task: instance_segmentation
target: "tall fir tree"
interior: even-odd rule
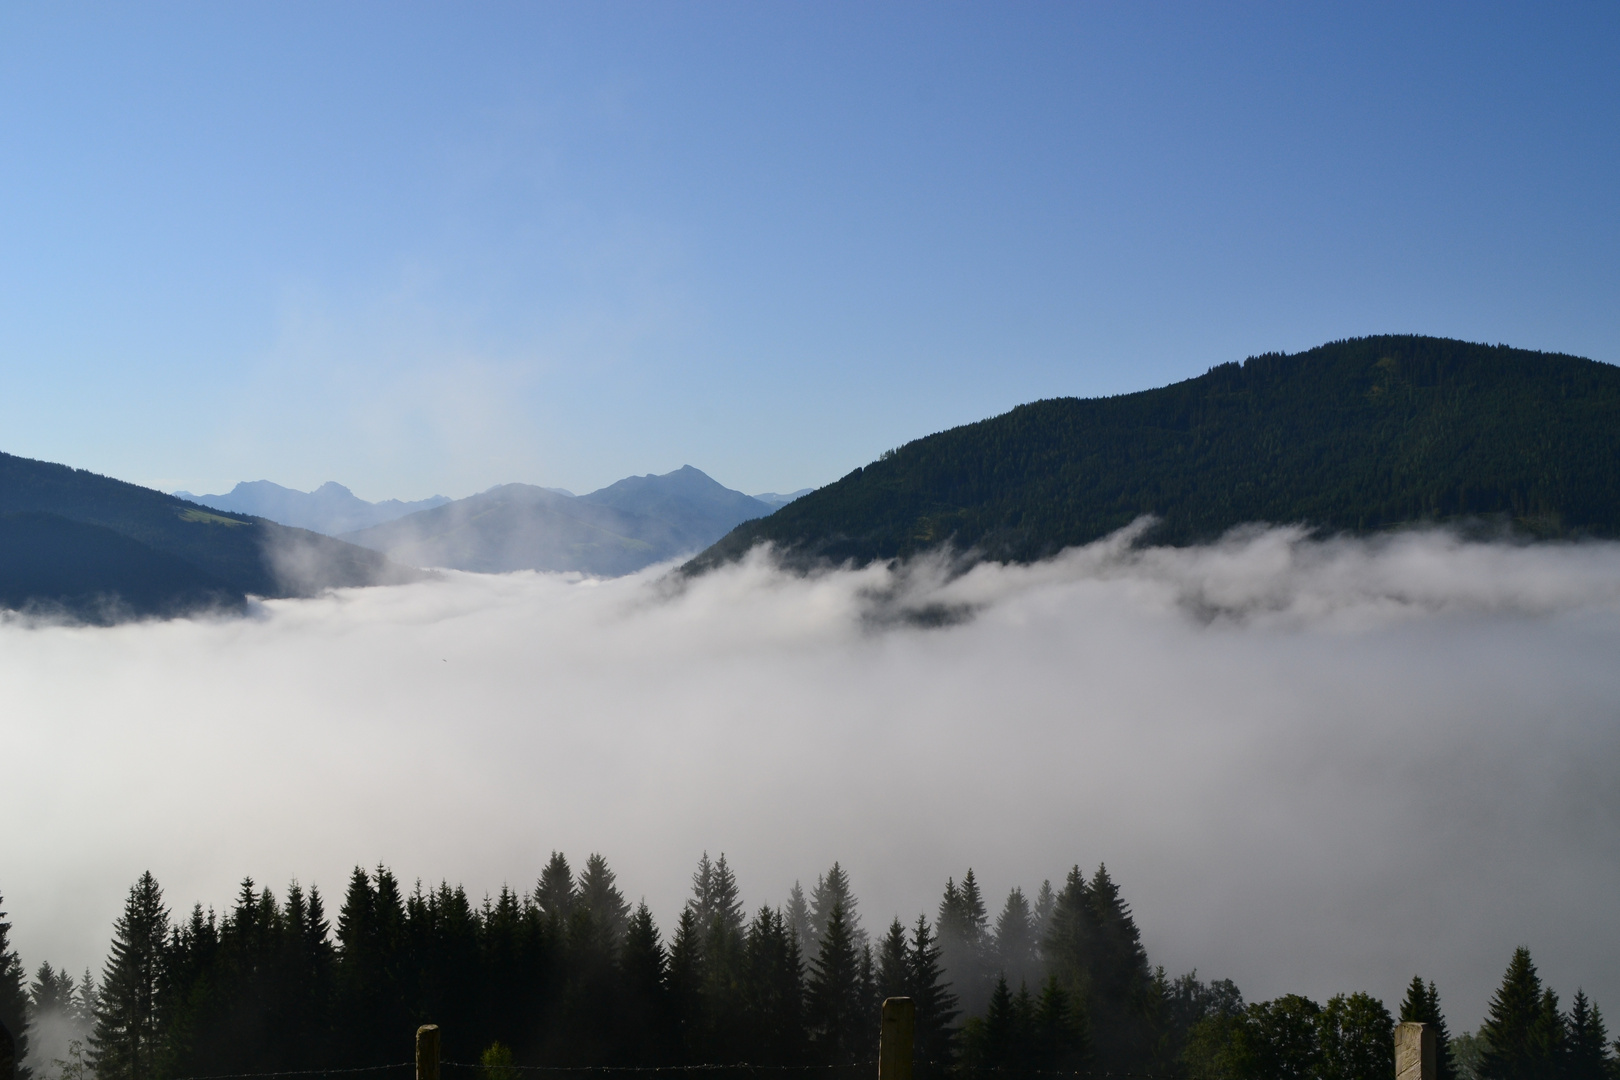
[[[17,1080],[28,1080],[28,1072],[21,1064],[26,1058],[28,1039],[26,1027],[28,1015],[28,996],[26,990],[26,974],[18,953],[11,947],[9,939],[11,924],[5,920],[6,912],[0,908],[0,1022],[11,1035]],[[0,896],[0,906],[4,897]]]
[[[1598,1008],[1590,1002],[1582,989],[1578,989],[1572,1003],[1567,1023],[1568,1037],[1565,1065],[1565,1080],[1611,1080],[1617,1062],[1611,1056],[1605,1024]]]
[[[1480,1080],[1556,1080],[1561,1062],[1555,1051],[1560,1040],[1552,1037],[1553,1020],[1558,1019],[1555,998],[1551,1017],[1548,1016],[1548,999],[1528,950],[1520,946],[1514,953],[1500,986],[1491,999],[1487,1019],[1479,1031],[1486,1045],[1480,1060]]]
[[[858,902],[853,892],[847,873],[836,860],[825,874],[819,876],[810,896],[809,907],[809,918],[811,930],[810,949],[812,955],[818,951],[834,908],[841,906],[847,928],[858,948],[867,942],[866,934],[861,928],[857,907]]]
[[[1044,965],[1045,956],[1043,951],[1056,903],[1056,894],[1049,879],[1044,880],[1036,896],[1032,910],[1031,928],[1037,955]]]
[[[620,960],[623,1022],[621,1040],[626,1065],[645,1066],[675,1060],[668,990],[666,984],[667,958],[649,907],[642,900],[630,917]]]
[[[1437,989],[1432,979],[1426,986],[1420,977],[1414,975],[1399,1009],[1399,1021],[1404,1022],[1417,1022],[1432,1026],[1436,1034],[1437,1064],[1437,1080],[1456,1080],[1456,1067],[1451,1050],[1451,1036],[1441,1008]]]
[[[913,993],[907,934],[904,926],[896,916],[880,944],[877,967],[877,990],[880,998],[899,997],[912,997]]]
[[[566,858],[561,852],[553,851],[537,882],[534,892],[534,900],[542,916],[560,933],[568,924],[576,898],[576,893],[572,871]]]
[[[1089,1024],[1083,1009],[1063,988],[1055,976],[1049,976],[1037,1001],[1034,1020],[1035,1048],[1034,1065],[1042,1072],[1083,1072],[1089,1070],[1091,1057]]]
[[[742,1000],[747,1019],[741,1052],[750,1063],[772,1066],[802,1065],[806,1046],[803,993],[803,966],[795,935],[781,912],[763,906],[747,930]]]
[[[576,893],[579,903],[588,914],[597,933],[601,934],[605,943],[616,950],[624,938],[629,926],[631,910],[617,886],[615,876],[602,855],[594,852],[587,860],[584,870],[580,874]]]
[[[94,1031],[91,1042],[91,1058],[98,1080],[155,1080],[163,1064],[163,1043],[165,951],[169,935],[169,913],[163,902],[162,891],[150,872],[145,872],[131,889],[123,912],[115,922],[113,942],[99,990]]]
[[[704,985],[707,980],[703,947],[704,943],[697,905],[689,902],[681,911],[670,945],[668,961],[668,990],[674,1037],[680,1062],[688,1064],[702,1063],[705,1047],[704,1032]]]
[[[812,955],[815,937],[808,903],[800,884],[796,879],[789,893],[789,898],[784,910],[784,917],[797,942],[801,955]]]
[[[974,872],[970,868],[959,885],[949,878],[941,901],[935,927],[945,970],[957,994],[963,1011],[968,1016],[981,1015],[987,1003],[990,991],[988,916]]]
[[[914,1053],[920,1076],[938,1076],[951,1066],[957,1032],[955,1021],[960,1014],[957,998],[946,979],[941,957],[942,951],[932,933],[926,918],[920,914],[913,928],[908,958],[911,997],[914,1003]]]
[[[869,1024],[864,1023],[861,995],[860,959],[841,906],[834,904],[822,934],[818,952],[812,963],[806,994],[809,1033],[815,1055],[822,1065],[853,1065],[865,1056]]]
[[[995,924],[994,935],[994,952],[996,965],[1000,973],[1006,977],[1010,985],[1024,985],[1041,981],[1036,942],[1034,916],[1021,888],[1014,887],[1009,893]]]

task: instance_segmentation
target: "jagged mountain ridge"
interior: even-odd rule
[[[218,510],[260,517],[282,524],[334,536],[380,524],[420,510],[429,509],[452,501],[447,496],[439,495],[412,502],[391,499],[373,503],[359,498],[343,485],[330,480],[311,492],[302,492],[265,480],[240,482],[228,493],[220,495],[195,495],[185,491],[175,491],[174,496]]]
[[[522,570],[577,571],[603,576],[625,575],[657,562],[706,547],[742,521],[772,513],[774,507],[726,487],[689,465],[668,474],[631,477],[581,497],[524,484],[509,484],[370,528],[345,534],[343,539],[387,553],[395,560],[412,564],[485,572]]]
[[[1495,520],[1528,536],[1620,536],[1620,368],[1583,358],[1419,336],[1347,339],[1294,355],[1268,354],[1214,367],[1204,375],[1162,388],[1108,398],[1046,400],[914,441],[757,521],[746,522],[685,567],[699,573],[769,541],[789,563],[860,563],[906,557],[943,545],[999,561],[1029,561],[1105,536],[1145,514],[1159,518],[1147,540],[1180,545],[1209,539],[1249,522],[1302,523],[1325,531],[1368,532],[1416,522]]]

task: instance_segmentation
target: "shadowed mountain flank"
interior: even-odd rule
[[[1269,354],[1213,367],[1207,374],[1169,386],[1111,398],[1042,400],[986,420],[916,440],[757,521],[746,522],[685,567],[693,573],[740,556],[758,543],[771,542],[790,563],[885,561],[945,545],[1000,561],[1031,561],[1108,534],[1147,514],[1158,518],[1146,539],[1175,546],[1206,540],[1248,522],[1301,523],[1326,531],[1371,532],[1413,522],[1494,521],[1530,537],[1620,536],[1620,368],[1571,356],[1417,336],[1384,336],[1341,341],[1294,355]]]
[[[205,608],[240,608],[247,596],[280,597],[308,595],[330,587],[378,584],[418,577],[379,554],[329,537],[244,515],[214,511],[163,493],[63,465],[0,454],[0,535],[7,548],[0,562],[0,603],[9,608],[50,610],[99,623],[134,615],[172,615]]]

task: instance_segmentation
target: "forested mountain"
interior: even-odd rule
[[[335,536],[390,521],[414,512],[439,506],[452,501],[442,494],[409,503],[393,499],[374,503],[358,498],[347,487],[330,481],[307,493],[284,487],[266,480],[237,483],[229,493],[221,495],[194,495],[185,491],[174,491],[175,496],[215,509],[261,517],[282,524]]]
[[[1620,368],[1576,357],[1418,336],[1383,336],[1341,341],[1294,355],[1269,354],[1215,367],[1202,376],[1162,388],[1109,398],[1040,400],[991,419],[918,439],[759,520],[745,523],[688,565],[689,572],[712,567],[768,540],[790,561],[864,562],[903,557],[946,544],[996,560],[1029,561],[1099,538],[1146,514],[1158,517],[1150,541],[1180,545],[1205,540],[1247,522],[1303,523],[1328,531],[1367,532],[1407,523],[1486,519],[1541,537],[1620,536]]]
[[[0,606],[62,612],[88,621],[107,622],[128,616],[171,615],[206,607],[240,607],[248,594],[270,597],[305,595],[326,587],[371,584],[414,576],[376,553],[325,536],[242,515],[217,512],[153,490],[62,465],[0,454]]]
[[[577,571],[606,576],[629,574],[653,563],[706,547],[742,521],[771,513],[773,508],[743,493],[727,489],[696,468],[686,466],[669,474],[631,477],[581,497],[523,484],[509,484],[375,527],[346,534],[343,538],[411,564],[487,572],[520,570]]]
[[[724,857],[699,860],[688,901],[664,934],[645,905],[630,905],[600,854],[577,870],[554,852],[531,889],[473,901],[461,887],[406,888],[388,869],[353,870],[334,921],[319,890],[293,884],[282,899],[246,880],[230,910],[172,914],[150,873],[131,888],[98,984],[40,964],[29,992],[0,920],[0,1015],[27,1013],[30,1033],[78,1031],[98,1080],[147,1080],[315,1070],[369,1069],[405,1080],[413,1030],[422,1022],[440,1025],[448,1080],[513,1080],[517,1068],[616,1071],[655,1068],[732,1077],[741,1062],[778,1076],[869,1077],[876,1053],[880,1001],[909,996],[916,1007],[914,1059],[919,1080],[990,1074],[1013,1080],[1055,1075],[1203,1080],[1390,1080],[1394,1018],[1383,1003],[1365,992],[1336,995],[1323,1004],[1295,994],[1246,1004],[1236,985],[1152,968],[1130,907],[1104,867],[1042,884],[1033,905],[1015,888],[992,921],[972,871],[947,884],[934,917],[896,918],[872,941],[859,932],[850,880],[837,864],[819,878],[809,900],[796,885],[786,905],[745,911],[738,879]],[[1434,1024],[1441,1039],[1441,1080],[1612,1080],[1616,1062],[1598,1006],[1578,991],[1566,1012],[1522,949],[1515,953],[1479,1035],[1450,1041],[1436,986],[1413,977],[1399,1017]],[[83,1080],[76,1061],[36,1061],[34,1080]],[[1484,1040],[1487,1049],[1463,1073],[1452,1051]]]

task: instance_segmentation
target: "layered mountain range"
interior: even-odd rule
[[[619,575],[698,550],[684,570],[701,573],[767,542],[787,565],[865,564],[947,547],[968,560],[1030,561],[1103,536],[1147,515],[1155,521],[1145,542],[1189,545],[1246,523],[1299,523],[1322,532],[1367,533],[1417,523],[1456,523],[1521,538],[1620,537],[1620,367],[1569,356],[1409,335],[1338,341],[1303,353],[1260,355],[1170,386],[1106,399],[1054,399],[916,440],[814,492],[754,497],[726,488],[695,468],[629,478],[587,495],[510,483],[465,499],[367,504],[336,483],[306,494],[263,482],[242,484],[210,506],[64,466],[0,454],[0,607],[58,611],[92,621],[242,606],[248,596],[299,596],[330,587],[410,580],[425,566],[489,572],[531,569]],[[340,538],[271,520],[272,515],[343,532]]]
[[[775,506],[725,487],[690,465],[667,474],[630,477],[581,497],[525,484],[505,484],[474,496],[406,516],[388,523],[345,534],[343,538],[410,564],[489,572],[520,570],[576,571],[605,576],[623,575],[660,561],[706,548],[741,522],[771,514]]]

